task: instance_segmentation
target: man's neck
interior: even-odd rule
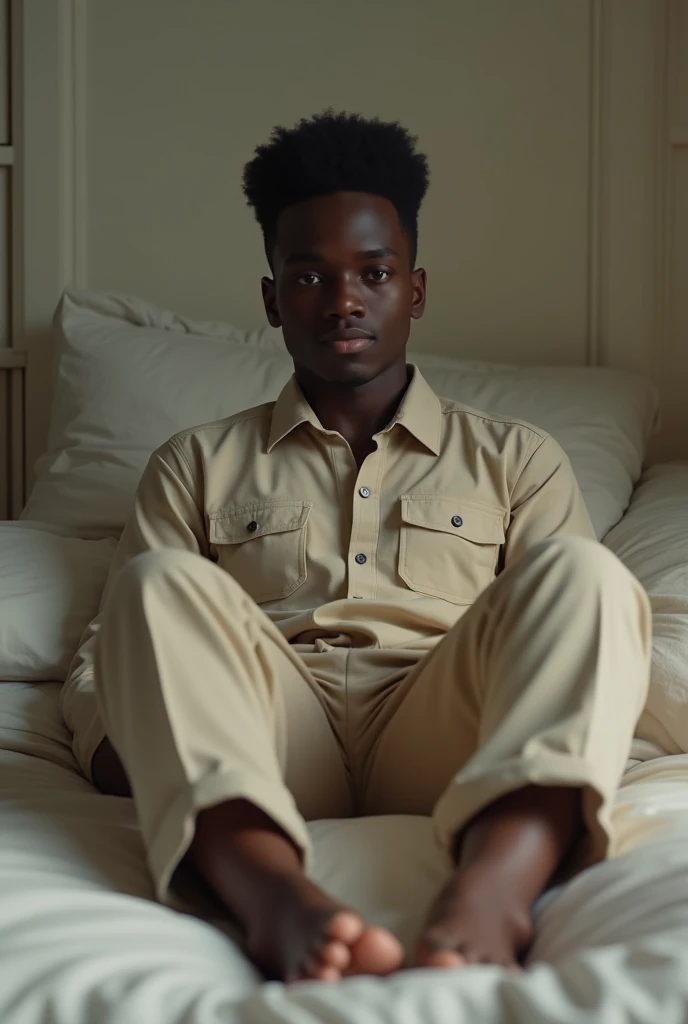
[[[296,372],[297,380],[306,399],[325,429],[339,432],[348,442],[359,465],[374,448],[373,435],[385,428],[393,418],[409,385],[410,378],[405,362],[398,362],[371,381],[355,387],[349,387],[329,383],[313,377],[297,368]]]

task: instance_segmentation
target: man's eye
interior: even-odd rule
[[[372,278],[375,282],[382,282],[386,280],[391,276],[389,271],[382,268],[375,268],[369,272],[368,276]]]
[[[310,285],[317,284],[320,280],[319,276],[313,273],[305,273],[298,278],[298,283],[303,284]]]

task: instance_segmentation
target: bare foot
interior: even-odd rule
[[[461,967],[473,964],[494,964],[515,969],[532,940],[532,921],[529,908],[511,887],[500,887],[489,873],[479,870],[458,872],[441,893],[432,909],[417,949],[415,961],[418,966],[431,967]]]
[[[531,943],[533,931],[531,907],[564,855],[582,831],[581,792],[574,788],[526,786],[499,799],[476,816],[457,839],[455,851],[459,859],[455,875],[434,904],[418,946],[415,961],[419,967],[461,967],[471,964],[494,964],[515,969]]]
[[[233,800],[202,811],[196,819],[196,833],[189,851],[190,859],[226,906],[245,928],[249,956],[270,977],[290,982],[302,980],[338,981],[344,976],[358,974],[384,975],[398,969],[404,961],[403,947],[391,933],[379,927],[368,927],[356,913],[334,901],[305,877],[299,852],[286,834],[263,812],[245,800]]]
[[[335,902],[316,886],[303,877],[298,875],[292,878],[265,879],[260,901],[264,908],[256,907],[256,913],[247,931],[248,956],[269,976],[289,982],[312,979],[331,982],[355,974],[385,975],[399,968],[404,960],[404,951],[397,939],[383,928],[367,927],[357,914]]]

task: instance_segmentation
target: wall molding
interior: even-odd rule
[[[87,240],[86,223],[87,201],[86,150],[86,122],[87,0],[60,0],[59,8],[60,18],[59,44],[62,81],[60,118],[62,127],[62,185],[63,262],[65,278],[71,283],[84,284],[87,272]]]
[[[664,287],[663,243],[666,167],[667,43],[669,0],[639,0],[631,6],[626,0],[590,0],[589,117],[589,190],[587,324],[586,351],[588,364],[618,366],[655,377],[659,382],[663,324],[657,312]]]
[[[603,274],[605,166],[604,135],[606,116],[608,57],[606,50],[609,16],[607,0],[590,0],[588,108],[588,253],[586,339],[586,361],[588,365],[598,365],[601,359],[602,308],[604,288]]]
[[[672,205],[672,172],[670,155],[668,150],[669,108],[672,85],[671,52],[672,0],[661,0],[655,6],[655,24],[657,55],[657,67],[655,101],[656,105],[656,126],[655,149],[656,168],[654,201],[655,213],[654,282],[654,335],[655,379],[659,387],[662,406],[666,404],[672,388],[670,347],[668,333],[671,275],[671,260],[667,249],[671,235],[669,218]]]
[[[15,349],[7,347],[0,347],[0,370],[6,370],[18,368],[24,368],[26,364],[27,355],[25,351]]]
[[[638,0],[632,5],[626,0],[590,0],[588,104],[589,113],[588,158],[589,199],[586,363],[608,365],[640,372],[657,382],[667,430],[651,444],[650,461],[688,453],[685,439],[688,435],[677,341],[673,325],[674,281],[674,239],[675,169],[677,157],[688,145],[688,125],[672,114],[672,98],[679,96],[679,16],[684,0]]]
[[[657,314],[658,291],[662,286],[658,257],[661,246],[658,221],[662,200],[666,94],[665,76],[666,14],[669,0],[604,0],[604,52],[602,96],[602,224],[600,230],[600,363],[640,372],[658,380],[658,357],[661,341],[660,324]]]
[[[81,184],[78,173],[84,137],[76,129],[83,124],[83,111],[76,103],[77,92],[85,102],[82,63],[85,50],[81,38],[84,0],[11,0],[11,91],[14,168],[12,195],[12,346],[27,353],[22,403],[22,425],[13,414],[13,432],[23,429],[23,437],[13,436],[14,451],[22,453],[22,501],[32,483],[34,463],[44,450],[48,424],[53,355],[52,315],[64,285],[75,278],[80,259],[85,266],[78,211],[84,208],[75,199]],[[13,387],[18,402],[18,384]]]
[[[688,146],[688,126],[678,121],[681,91],[685,89],[688,78],[686,67],[688,60],[688,20],[683,0],[666,0],[658,4],[663,46],[661,89],[662,93],[662,121],[658,141],[657,233],[657,344],[658,376],[663,402],[665,434],[659,453],[666,458],[687,458],[688,421],[685,398],[685,374],[688,362],[685,357],[685,338],[678,335],[678,323],[685,323],[685,290],[680,289],[676,276],[676,261],[679,251],[676,221],[678,202],[686,203],[679,196],[679,188],[684,198],[688,182],[686,178],[684,149]]]

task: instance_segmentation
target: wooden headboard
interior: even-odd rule
[[[46,439],[51,383],[51,315],[65,283],[130,292],[193,316],[253,325],[263,322],[258,284],[265,267],[261,239],[241,193],[241,167],[275,124],[288,124],[328,106],[403,121],[416,135],[431,164],[431,188],[421,213],[419,262],[429,271],[429,310],[412,335],[413,348],[475,358],[524,363],[601,364],[632,369],[653,377],[661,391],[664,428],[652,451],[652,459],[688,458],[688,16],[688,0],[452,0],[396,0],[393,20],[387,4],[268,0],[219,4],[216,0],[8,0],[0,5],[0,59],[4,59],[8,96],[0,96],[0,215],[6,258],[0,262],[0,417],[6,440],[0,447],[0,515],[17,515]]]

